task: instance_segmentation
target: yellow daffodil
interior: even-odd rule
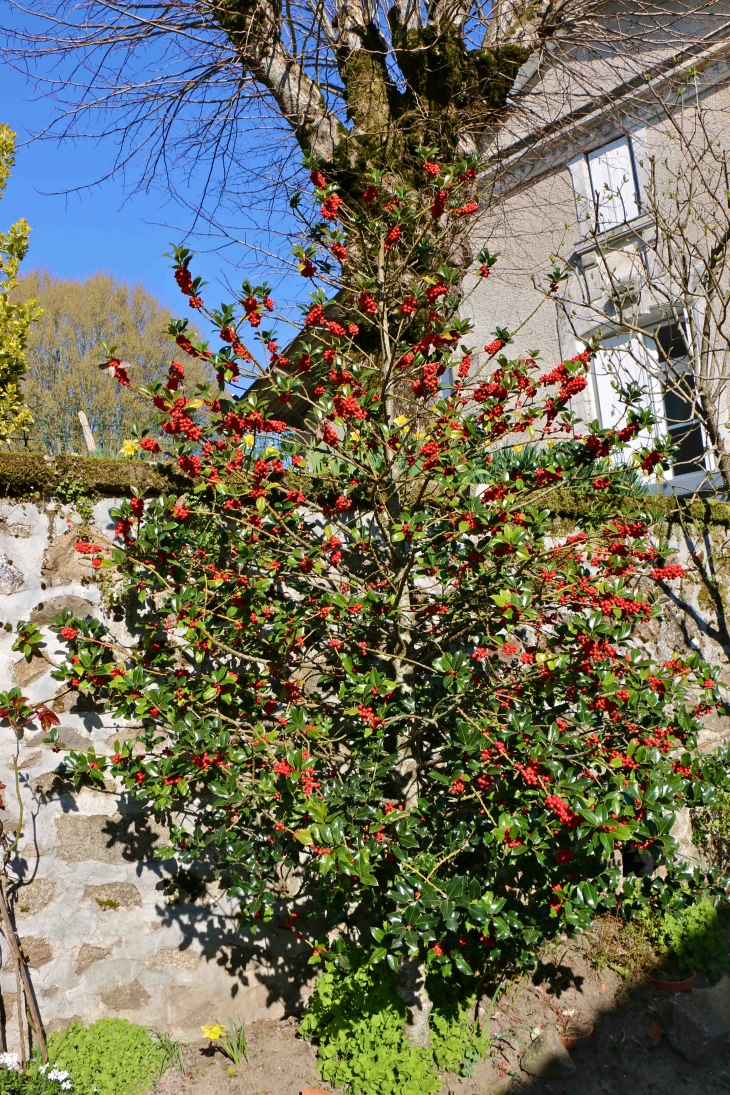
[[[408,420],[406,416],[402,415],[398,415],[394,420],[395,425],[400,427],[406,424]]]
[[[521,452],[524,446],[520,445],[515,445],[514,447],[514,451],[517,452]]]
[[[270,444],[266,449],[264,455],[268,457],[269,456],[279,456],[280,452],[278,448]]]
[[[255,440],[254,435],[249,433],[249,434],[244,435],[243,439],[243,443],[248,447],[254,446]]]
[[[139,442],[135,439],[128,439],[123,442],[120,451],[120,455],[130,457],[136,454],[140,447]]]
[[[211,1040],[216,1040],[226,1031],[226,1027],[220,1024],[214,1024],[207,1026],[201,1026],[201,1031],[205,1037]]]
[[[351,430],[350,433],[350,437],[351,439],[356,441],[360,439],[360,432],[357,430]]]

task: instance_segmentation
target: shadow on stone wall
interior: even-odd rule
[[[267,989],[266,1007],[279,1003],[287,1016],[299,1014],[305,1003],[306,987],[312,978],[312,968],[308,966],[309,949],[298,941],[292,931],[277,925],[287,914],[281,909],[273,923],[262,927],[258,933],[237,920],[235,899],[227,898],[225,890],[215,879],[211,867],[201,862],[188,869],[174,859],[163,861],[155,858],[155,852],[165,840],[166,829],[163,819],[139,811],[134,802],[126,804],[132,812],[99,819],[69,815],[59,821],[66,829],[65,849],[78,848],[79,857],[88,857],[90,841],[94,846],[94,858],[104,859],[104,852],[115,859],[120,853],[125,860],[158,875],[157,890],[163,900],[155,906],[162,927],[176,927],[181,937],[178,950],[182,953],[194,947],[206,962],[215,963],[231,978],[230,995],[235,1000],[241,989],[258,983]]]

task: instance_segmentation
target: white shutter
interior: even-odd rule
[[[595,217],[594,210],[594,204],[591,194],[591,180],[585,155],[582,154],[567,165],[570,172],[576,204],[577,216],[582,235],[585,235],[591,231]]]
[[[626,424],[627,407],[621,402],[613,381],[621,388],[631,381],[637,382],[645,391],[643,405],[652,409],[659,419],[663,417],[661,391],[655,378],[650,375],[645,366],[650,363],[643,341],[627,333],[604,339],[602,346],[593,359],[593,373],[600,424],[603,429],[620,428]],[[643,431],[632,439],[631,448],[638,448],[649,443],[652,439],[648,431]]]
[[[629,143],[627,138],[622,138],[587,155],[591,183],[592,201],[598,204],[598,226],[602,230],[617,226],[638,216],[639,212],[634,174]]]

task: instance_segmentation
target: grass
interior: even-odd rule
[[[185,1076],[185,1067],[181,1045],[168,1033],[157,1028],[152,1028],[150,1032],[153,1039],[163,1052],[159,1076],[172,1067],[176,1068],[181,1074]]]

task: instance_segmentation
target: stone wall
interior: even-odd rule
[[[155,848],[164,838],[162,828],[141,814],[133,801],[110,781],[104,790],[80,790],[53,773],[63,756],[43,743],[44,734],[39,726],[26,732],[17,746],[24,815],[17,856],[11,866],[23,881],[16,898],[17,923],[44,1021],[50,1031],[64,1027],[73,1016],[90,1022],[108,1013],[165,1029],[182,1039],[200,1038],[200,1024],[237,1019],[276,1018],[300,1008],[307,979],[306,957],[288,932],[275,930],[256,939],[238,930],[232,907],[212,881],[178,870],[176,862],[155,860]],[[60,739],[69,747],[113,752],[114,741],[135,731],[69,697],[54,699],[60,688],[45,657],[26,659],[11,650],[17,620],[33,620],[43,629],[48,659],[59,661],[63,653],[46,624],[63,607],[103,617],[100,589],[92,579],[88,558],[74,551],[78,522],[57,506],[7,501],[0,504],[0,691],[17,685],[32,702],[47,700],[61,719]],[[14,786],[15,736],[8,725],[0,731],[0,777],[5,807],[0,816],[7,831],[17,828],[18,810]],[[4,943],[0,976],[8,1045],[14,1048],[17,1036],[14,970]],[[110,500],[96,504],[91,524],[110,535]],[[107,624],[119,634],[122,622],[107,618]]]
[[[306,952],[282,926],[254,938],[238,928],[233,906],[210,878],[179,869],[176,861],[155,859],[155,849],[164,839],[164,830],[111,781],[103,790],[79,790],[54,772],[63,756],[44,744],[40,727],[26,731],[19,744],[8,726],[0,730],[0,776],[4,806],[0,818],[7,832],[17,828],[18,816],[13,767],[17,749],[24,816],[13,870],[22,881],[16,900],[17,922],[44,1020],[50,1030],[62,1028],[74,1016],[90,1021],[109,1013],[168,1030],[181,1039],[198,1039],[200,1025],[220,1020],[274,1018],[300,1010],[311,981]],[[18,620],[34,620],[44,632],[46,658],[58,661],[64,653],[46,624],[65,606],[100,617],[123,640],[125,623],[104,613],[102,591],[93,578],[88,557],[74,551],[80,518],[56,502],[4,500],[0,503],[0,691],[18,685],[31,702],[47,701],[61,719],[60,738],[68,747],[113,752],[115,741],[136,732],[76,698],[60,697],[49,660],[35,656],[29,661],[11,650]],[[730,686],[730,646],[711,600],[692,567],[691,553],[711,557],[725,597],[730,586],[730,506],[723,503],[693,504],[694,521],[685,534],[668,513],[669,500],[656,500],[669,517],[657,527],[657,536],[667,536],[689,573],[664,593],[664,619],[640,624],[637,637],[663,661],[678,652],[699,648]],[[4,943],[0,979],[8,1045],[16,1042],[15,973]],[[555,492],[552,506],[560,531],[571,531],[580,519],[580,501]],[[713,748],[728,735],[728,718],[713,715],[704,734],[706,748]],[[90,524],[111,536],[110,499],[95,504]],[[674,830],[686,856],[696,856],[687,817]],[[131,464],[130,483],[144,473]],[[123,461],[114,473],[124,478]]]

